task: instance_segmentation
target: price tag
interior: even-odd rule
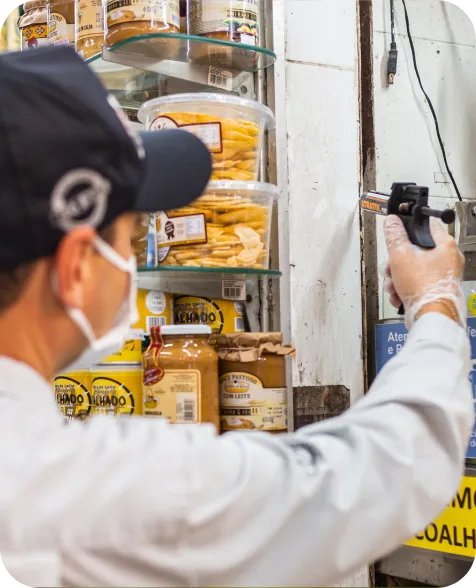
[[[243,279],[227,279],[222,281],[222,298],[225,300],[242,301],[246,301],[246,281]]]
[[[231,91],[233,87],[233,73],[216,67],[211,66],[209,69],[208,80],[208,86],[215,87],[229,91]]]

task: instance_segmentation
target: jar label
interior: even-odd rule
[[[75,24],[68,24],[64,16],[55,12],[51,12],[49,18],[48,39],[52,44],[57,45],[69,44],[75,46]]]
[[[144,331],[140,329],[132,329],[129,334],[130,339],[126,340],[123,348],[105,359],[100,363],[140,363],[142,360],[142,341],[144,337]]]
[[[207,244],[207,239],[206,222],[204,214],[193,214],[174,217],[169,217],[165,212],[161,212],[156,215],[158,259],[160,264],[166,259],[172,247],[190,245]],[[200,252],[195,252],[192,247],[188,249],[182,249],[176,254],[181,260],[192,259],[200,256]]]
[[[95,414],[101,415],[122,417],[142,414],[142,379],[140,369],[135,371],[113,372],[109,374],[92,374],[92,388],[93,410]]]
[[[217,32],[228,32],[235,41],[254,46],[258,45],[259,27],[259,12],[257,0],[189,0],[189,34],[199,35]]]
[[[164,23],[180,28],[180,10],[178,0],[107,0],[107,26],[109,27],[125,23],[147,21],[154,23]]]
[[[287,429],[287,388],[264,388],[260,379],[251,374],[244,372],[230,372],[220,376],[220,419],[221,429],[225,431],[247,429],[254,429],[266,431],[277,431]]]
[[[188,124],[178,124],[173,117],[173,113],[166,116],[158,116],[151,124],[149,130],[152,131],[158,131],[168,129],[174,129],[179,128],[194,134],[207,146],[210,152],[215,154],[222,153],[223,149],[222,132],[222,127],[220,122],[212,122]]]
[[[143,390],[144,406],[144,415],[151,417],[166,417],[171,424],[194,424],[200,422],[200,403],[201,375],[199,370],[165,370],[162,379],[153,385],[144,384]]]
[[[78,41],[94,35],[103,35],[104,31],[104,14],[102,4],[102,0],[78,0],[77,17],[77,27]]]
[[[46,23],[42,23],[40,24],[33,24],[29,26],[24,27],[21,29],[22,39],[22,46],[24,50],[35,49],[49,44],[48,41],[48,31]]]
[[[149,335],[151,327],[160,327],[173,324],[173,310],[174,308],[173,295],[160,292],[140,289],[138,292],[137,305],[139,316],[139,320],[134,326],[135,329],[141,329],[145,335]]]
[[[91,386],[91,377],[89,372],[79,373],[60,375],[55,378],[54,387],[55,395],[57,404],[64,416],[66,422],[70,422],[74,420],[86,420],[90,415],[92,411],[92,397],[90,392]]]
[[[179,325],[196,324],[202,324],[210,326],[214,334],[226,334],[238,332],[244,332],[244,309],[242,303],[234,303],[230,301],[217,300],[213,300],[206,298],[182,296],[175,299],[175,324]]]

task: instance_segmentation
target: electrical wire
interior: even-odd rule
[[[418,67],[415,48],[410,26],[409,16],[407,8],[406,1],[402,0],[405,14],[406,28],[413,59],[413,63],[415,71],[421,90],[427,101],[433,117],[435,125],[438,140],[443,157],[446,169],[450,178],[459,201],[462,201],[462,197],[448,162],[446,151],[441,134],[437,115],[430,98],[424,88]]]
[[[397,72],[398,62],[398,51],[396,42],[395,23],[395,0],[390,0],[390,8],[391,30],[391,43],[388,57],[387,68],[387,80],[389,85],[394,84],[395,78]]]
[[[390,0],[390,7],[391,27],[391,40],[392,44],[396,44],[395,22],[395,0]]]

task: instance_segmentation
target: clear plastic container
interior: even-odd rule
[[[148,246],[148,240],[150,221],[150,215],[146,214],[138,216],[138,220],[132,239],[132,249],[137,261],[137,266],[142,267],[147,266]]]
[[[264,132],[274,127],[275,119],[271,109],[254,101],[233,96],[211,93],[200,94],[180,94],[162,97],[147,102],[139,109],[139,119],[148,130],[159,131],[164,129],[181,128],[197,135],[208,147],[212,154],[214,163],[212,180],[249,181],[257,181],[259,172],[260,155],[264,142]]]
[[[220,181],[210,183],[205,195],[186,208],[157,213],[157,244],[159,264],[167,266],[198,267],[218,268],[222,267],[264,269],[269,269],[269,250],[273,204],[279,194],[275,185],[253,182],[228,182]]]

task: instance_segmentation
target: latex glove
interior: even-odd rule
[[[466,323],[466,308],[465,299],[462,289],[462,278],[464,266],[464,258],[453,239],[438,219],[431,219],[431,233],[436,245],[435,249],[427,250],[414,245],[410,242],[402,221],[395,214],[386,218],[385,227],[385,234],[389,256],[389,262],[385,271],[387,279],[385,289],[390,295],[390,303],[397,308],[403,303],[405,307],[405,323],[409,330],[425,306],[438,302],[446,303],[449,309],[454,309],[458,322],[464,327]]]

